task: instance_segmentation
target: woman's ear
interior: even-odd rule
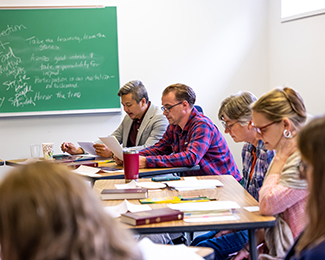
[[[284,126],[284,128],[289,130],[290,129],[292,124],[290,120],[288,118],[284,118],[282,121]]]
[[[251,130],[253,127],[252,122],[253,124],[252,118],[249,122],[248,120],[248,126],[247,124],[248,130]]]

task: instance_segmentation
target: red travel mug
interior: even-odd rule
[[[123,152],[123,162],[124,168],[125,182],[127,183],[132,181],[133,180],[138,181],[139,175],[139,154],[137,150],[127,150]]]

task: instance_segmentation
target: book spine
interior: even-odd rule
[[[144,219],[140,219],[136,220],[136,225],[143,225],[157,223],[171,221],[175,220],[179,220],[183,219],[184,215],[184,213],[182,212],[177,213],[179,214],[165,216],[157,217],[153,217]]]

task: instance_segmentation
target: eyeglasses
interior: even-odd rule
[[[308,171],[309,165],[307,163],[302,160],[301,159],[298,166],[299,174],[300,179],[306,179],[307,173],[307,169]]]
[[[261,135],[263,135],[262,130],[276,123],[279,123],[275,121],[271,123],[262,127],[257,127],[252,123],[253,128],[256,129],[257,132]]]
[[[178,105],[183,103],[183,101],[182,101],[178,103],[169,107],[166,107],[162,106],[161,109],[163,112],[169,113],[172,108]]]
[[[235,121],[233,124],[229,125],[227,125],[227,123],[223,121],[221,121],[221,123],[225,129],[228,129],[228,131],[231,131],[231,128],[237,123],[239,123],[239,121]]]

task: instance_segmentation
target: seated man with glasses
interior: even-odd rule
[[[167,121],[164,117],[159,108],[150,102],[146,88],[140,80],[132,80],[124,85],[119,91],[117,95],[121,97],[121,102],[127,115],[124,118],[120,125],[111,135],[116,137],[119,142],[125,147],[133,147],[133,149],[140,150],[156,143],[161,137],[165,131],[167,126]],[[69,142],[64,142],[61,146],[61,151],[73,154],[80,154],[84,153],[83,149]],[[112,151],[109,150],[107,146],[101,143],[96,143],[94,146],[98,155],[104,157],[113,157]],[[122,161],[119,161],[117,157],[114,157],[118,164],[122,164]]]
[[[174,84],[169,86],[164,90],[162,98],[162,109],[169,123],[166,131],[161,139],[153,146],[140,151],[140,168],[169,167],[189,167],[199,165],[201,170],[187,172],[186,175],[219,175],[224,174],[233,175],[240,182],[241,176],[232,155],[224,138],[217,128],[210,119],[197,111],[194,106],[196,95],[192,88],[183,84]]]

